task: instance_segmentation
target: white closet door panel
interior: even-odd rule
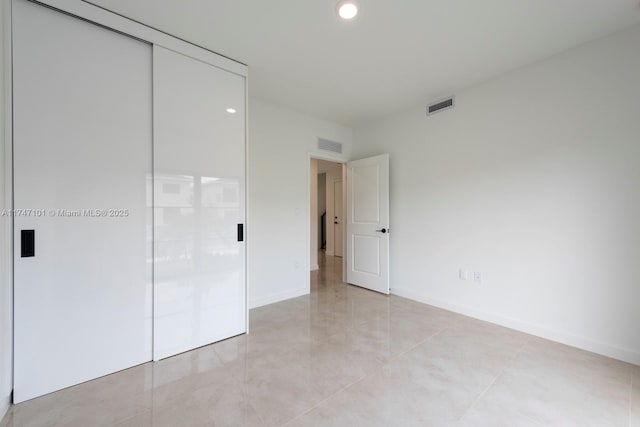
[[[150,193],[152,148],[152,54],[150,45],[27,1],[16,0],[13,7],[14,127],[14,200],[16,209],[41,209],[41,213],[15,216],[15,358],[14,401],[19,402],[151,360],[152,257]],[[35,230],[35,257],[21,257],[21,230]]]
[[[237,224],[243,224],[245,216],[245,105],[244,78],[175,52],[154,46],[154,302],[154,356],[156,360],[246,332],[245,244],[237,241]]]

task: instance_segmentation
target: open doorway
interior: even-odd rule
[[[307,223],[310,227],[307,234],[309,241],[309,288],[312,294],[316,283],[332,284],[335,290],[346,283],[385,294],[390,294],[389,253],[390,214],[389,195],[389,155],[385,153],[344,163],[334,160],[317,159],[310,156],[309,175],[310,196]],[[331,269],[331,277],[327,277],[327,269]],[[325,196],[321,199],[317,198],[319,193]]]
[[[342,283],[343,275],[343,261],[345,246],[344,240],[345,234],[345,223],[344,219],[345,203],[345,165],[340,162],[311,158],[310,171],[310,252],[311,292],[319,285],[325,284],[329,281]]]

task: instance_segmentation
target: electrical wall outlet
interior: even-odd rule
[[[468,271],[463,269],[459,269],[459,280],[468,280]]]
[[[480,272],[475,272],[473,273],[474,281],[479,283],[482,282],[482,273]]]

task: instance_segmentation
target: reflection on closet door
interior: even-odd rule
[[[14,373],[14,401],[19,402],[151,360],[151,242],[146,227],[151,224],[151,205],[147,206],[147,182],[151,177],[152,125],[152,56],[151,45],[28,1],[13,1],[14,131],[14,204],[21,213],[14,218],[15,344]]]
[[[245,216],[245,105],[244,78],[205,63],[154,45],[154,359],[156,360],[246,332],[245,247],[238,237],[238,224],[243,224]]]

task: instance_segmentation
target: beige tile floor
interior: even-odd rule
[[[251,335],[238,337],[155,363],[149,363],[12,407],[0,427],[49,426],[240,426],[244,425],[341,426],[640,426],[640,368],[397,297],[387,297],[340,282],[341,259],[322,257],[323,269],[312,274],[312,294],[251,311]]]

